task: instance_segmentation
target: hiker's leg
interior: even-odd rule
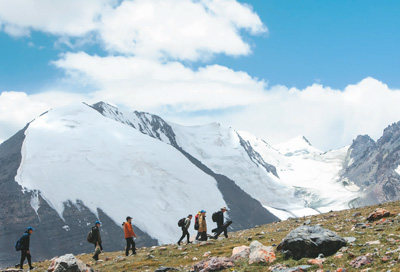
[[[182,229],[182,235],[178,242],[178,244],[180,244],[182,240],[183,240],[186,235],[185,233],[185,229]]]
[[[227,228],[224,228],[224,234],[225,238],[228,238],[228,234],[226,233],[228,233]]]
[[[31,254],[29,253],[27,253],[27,258],[30,269],[32,267],[31,260]]]
[[[130,238],[126,238],[126,251],[125,249],[126,253],[125,251],[126,255],[127,257],[129,254],[130,244],[130,240],[129,242]]]
[[[133,254],[136,254],[136,246],[133,236],[131,241],[132,245],[132,250]]]
[[[21,250],[21,255],[20,264],[20,268],[23,269],[23,264],[25,260],[26,256],[26,252],[25,252]]]
[[[185,230],[187,238],[187,243],[191,242],[190,241],[190,235],[188,231],[189,230]]]

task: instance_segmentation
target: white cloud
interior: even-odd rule
[[[72,82],[80,82],[84,84],[92,84],[97,91],[91,95],[96,98],[118,104],[125,104],[131,108],[152,110],[162,107],[167,107],[177,112],[188,111],[210,110],[249,105],[263,98],[264,82],[256,80],[244,72],[237,72],[223,66],[215,65],[208,66],[193,70],[177,62],[162,63],[152,60],[133,57],[105,57],[91,56],[83,52],[66,54],[62,59],[55,62],[56,66],[65,70],[70,77]]]
[[[0,21],[4,26],[6,32],[11,35],[16,36],[28,36],[31,30],[43,31],[51,34],[60,35],[81,36],[87,34],[88,32],[96,30],[98,21],[100,15],[111,7],[111,5],[117,2],[114,0],[87,0],[83,1],[77,0],[2,0],[0,3]]]
[[[240,55],[246,55],[250,53],[250,46],[244,41],[239,33],[239,29],[247,29],[254,34],[264,33],[266,29],[257,14],[252,11],[248,6],[239,3],[235,0],[206,0],[202,1],[182,0],[137,0],[135,1],[124,1],[120,6],[103,16],[99,32],[108,50],[148,58],[159,58],[164,57],[183,60],[198,60],[216,53],[222,53],[235,56]]]
[[[57,92],[47,92],[31,96],[20,92],[3,92],[0,96],[0,141],[6,139],[44,111],[76,101],[92,103],[103,100],[131,110],[142,110],[158,114],[167,120],[189,125],[201,124],[217,121],[227,126],[231,126],[235,129],[248,131],[272,144],[287,140],[301,134],[306,136],[315,146],[324,150],[341,147],[350,144],[358,134],[367,134],[376,139],[382,135],[383,129],[393,122],[400,121],[400,90],[394,90],[376,79],[367,78],[356,84],[347,86],[344,90],[337,90],[315,84],[302,90],[277,85],[265,90],[264,84],[242,72],[236,72],[220,66],[212,66],[200,71],[193,71],[176,63],[161,68],[157,62],[144,65],[133,60],[122,58],[126,62],[123,66],[116,58],[107,58],[105,63],[101,64],[103,60],[84,55],[86,72],[70,70],[74,73],[73,80],[81,79],[86,82],[97,83],[99,88],[103,86],[103,90],[85,95]],[[139,70],[144,74],[136,74],[129,65],[146,68]],[[121,77],[115,80],[112,74],[107,76],[107,68]],[[146,77],[142,82],[132,83],[132,76],[140,81],[141,76]],[[127,73],[123,75],[113,70],[119,68]],[[79,55],[72,55],[65,60],[71,61]],[[227,87],[230,81],[234,82],[231,87]],[[154,69],[153,75],[146,71]],[[183,74],[183,79],[175,80]],[[100,71],[94,70],[97,65]]]

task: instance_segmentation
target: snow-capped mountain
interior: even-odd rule
[[[109,250],[120,250],[125,246],[121,225],[127,215],[132,216],[135,232],[139,235],[138,246],[176,242],[181,234],[176,222],[182,217],[202,209],[208,212],[208,225],[211,230],[215,225],[211,220],[211,214],[223,206],[229,207],[228,216],[234,221],[233,228],[238,230],[293,216],[299,216],[346,208],[350,205],[358,205],[396,199],[399,164],[400,124],[392,125],[376,143],[367,136],[357,138],[351,146],[323,153],[312,146],[306,138],[301,136],[280,145],[273,146],[249,133],[232,129],[216,123],[200,126],[183,126],[166,121],[155,115],[139,112],[127,113],[103,102],[92,105],[78,104],[51,110],[40,116],[11,138],[0,145],[0,190],[1,194],[0,225],[0,243],[9,247],[0,253],[0,265],[9,264],[15,262],[14,244],[27,225],[35,226],[37,230],[32,238],[32,247],[36,258],[46,258],[67,252],[78,253],[92,250],[92,246],[85,241],[86,234],[97,218],[103,222],[102,234],[105,248]]]

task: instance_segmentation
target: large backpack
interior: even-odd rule
[[[195,218],[194,228],[195,230],[199,230],[199,226],[198,217],[200,215],[196,215]]]
[[[218,212],[214,212],[212,215],[212,220],[213,222],[217,222],[219,217],[219,216]]]
[[[18,251],[22,250],[22,240],[23,236],[19,239],[18,239],[15,245],[15,250]]]
[[[87,237],[87,241],[92,244],[95,244],[95,241],[92,230],[88,233]]]
[[[178,221],[178,225],[179,227],[183,227],[185,223],[185,219],[187,218],[183,218]]]

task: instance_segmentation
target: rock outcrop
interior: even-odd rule
[[[304,257],[315,258],[321,253],[325,256],[330,256],[337,252],[339,249],[347,244],[346,240],[335,233],[331,231],[316,225],[311,226],[302,226],[291,231],[282,241],[279,245],[277,249],[285,252],[288,256],[292,256],[296,260],[300,259]]]

